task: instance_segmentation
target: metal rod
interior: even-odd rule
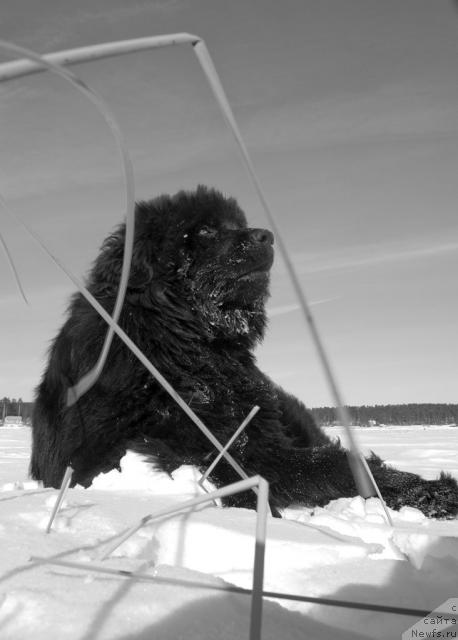
[[[109,556],[124,542],[150,521],[177,514],[183,511],[207,502],[211,502],[216,499],[224,497],[245,491],[259,485],[259,475],[254,477],[239,481],[217,490],[190,500],[180,504],[145,516],[129,529],[105,551],[101,558],[103,560]]]
[[[241,433],[246,427],[254,416],[259,411],[260,407],[255,405],[226,444],[221,452],[219,452],[215,459],[212,463],[202,475],[198,482],[201,487],[203,483],[207,478],[216,466],[223,456],[228,450]]]
[[[46,530],[46,533],[50,533],[54,520],[61,506],[69,487],[72,477],[73,473],[73,469],[70,465],[66,469],[59,492],[50,517]]]
[[[108,575],[112,575],[159,584],[166,584],[233,593],[250,596],[252,595],[252,590],[239,587],[229,584],[210,584],[193,580],[185,580],[177,578],[157,576],[120,569],[115,569],[93,564],[38,556],[30,556],[30,562],[59,566]],[[418,609],[352,601],[346,601],[270,591],[263,591],[263,597],[275,599],[309,603],[341,608],[380,612],[420,618],[430,615],[431,611]],[[439,615],[450,615],[450,611],[434,611]]]
[[[126,218],[126,226],[122,267],[120,279],[113,312],[113,320],[117,321],[121,313],[129,278],[134,240],[135,214],[135,189],[132,163],[120,128],[109,107],[99,95],[74,74],[51,60],[46,59],[32,51],[0,39],[0,48],[12,53],[25,56],[28,60],[19,62],[28,65],[29,69],[41,68],[43,70],[48,70],[63,78],[72,85],[92,102],[107,124],[115,141],[120,157],[123,171]],[[72,387],[67,390],[67,406],[71,406],[86,392],[92,387],[100,376],[107,358],[114,334],[113,329],[109,327],[106,334],[102,348],[97,361],[93,368],[88,372]]]
[[[197,36],[186,33],[162,35],[104,43],[67,50],[45,54],[41,58],[49,63],[61,65],[78,64],[115,56],[172,45],[187,44],[193,44],[201,39]],[[0,80],[10,80],[44,71],[42,62],[26,59],[4,63],[0,65]]]
[[[7,261],[9,265],[18,289],[26,305],[29,305],[29,303],[20,279],[20,277],[16,267],[12,256],[5,239],[0,232],[0,243],[6,256]]]
[[[394,524],[386,504],[381,493],[366,459],[361,453],[359,456],[359,461],[363,466],[367,474],[371,479],[377,495],[381,503],[383,508],[389,525],[394,527]],[[348,455],[351,456],[353,452],[349,452]]]
[[[257,504],[257,513],[255,539],[255,547],[253,576],[252,597],[250,621],[250,640],[261,640],[263,597],[264,565],[265,558],[266,528],[268,504],[269,486],[265,478],[259,477]]]

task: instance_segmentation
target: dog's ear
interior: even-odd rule
[[[99,254],[93,265],[89,277],[89,285],[96,294],[103,295],[115,295],[121,279],[124,251],[125,225],[121,225],[104,240]],[[137,293],[144,290],[150,286],[154,276],[153,258],[151,254],[151,248],[136,239],[133,249],[127,292]]]
[[[120,225],[117,229],[104,240],[99,253],[96,259],[93,263],[88,279],[88,287],[97,295],[110,295],[119,285],[121,275],[124,245],[125,225]]]
[[[145,241],[141,242],[137,237],[133,248],[128,287],[128,291],[142,291],[150,287],[155,274],[154,261],[154,257],[152,253],[151,243]]]
[[[132,262],[129,276],[128,291],[142,291],[146,288],[150,287],[154,276],[154,270],[151,264],[139,264],[133,261]]]

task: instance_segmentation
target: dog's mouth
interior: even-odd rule
[[[268,276],[272,265],[273,260],[273,256],[266,259],[259,263],[246,268],[237,276],[237,280],[246,280],[262,278]]]
[[[269,275],[270,268],[256,268],[238,276],[238,280],[248,280],[264,278]]]

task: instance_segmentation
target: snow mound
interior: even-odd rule
[[[157,469],[141,455],[128,450],[120,462],[121,472],[113,470],[105,474],[101,474],[94,479],[90,489],[116,491],[121,490],[139,490],[158,495],[197,495],[201,493],[196,487],[201,474],[197,468],[189,465],[183,465],[170,475]],[[214,487],[207,481],[205,487],[211,491]]]
[[[0,486],[0,492],[7,492],[15,490],[30,490],[39,488],[42,485],[39,482],[31,480],[32,481],[18,481],[5,483]]]
[[[431,555],[431,548],[435,548],[435,557],[444,557],[449,553],[451,544],[456,554],[458,541],[452,539],[458,537],[458,520],[445,522],[428,519],[419,509],[405,506],[398,511],[387,508],[392,520],[394,528],[389,525],[381,501],[376,498],[364,499],[359,496],[352,498],[342,498],[332,501],[326,506],[313,509],[293,508],[285,510],[284,517],[327,531],[332,532],[344,538],[361,540],[367,543],[377,544],[376,552],[370,557],[374,559],[396,559],[401,560],[407,557],[416,568],[420,568],[427,554]],[[452,540],[447,542],[449,536]]]

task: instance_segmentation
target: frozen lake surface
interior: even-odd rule
[[[458,479],[458,427],[412,425],[414,426],[395,426],[364,428],[354,427],[353,431],[363,451],[367,454],[372,450],[388,463],[400,469],[416,473],[428,479],[434,479],[441,470],[449,471]],[[0,485],[13,480],[26,481],[30,451],[31,429],[23,427],[15,428],[0,427]],[[345,433],[342,427],[325,428],[326,433],[332,437],[339,437],[345,445]]]
[[[411,426],[394,426],[363,428],[354,426],[353,431],[363,452],[367,455],[372,450],[387,463],[399,469],[418,474],[427,479],[435,479],[442,470],[448,471],[458,479],[458,427],[446,426],[431,426],[413,425]],[[326,428],[327,435],[340,437],[344,446],[346,443],[346,437],[343,429],[339,427]]]

